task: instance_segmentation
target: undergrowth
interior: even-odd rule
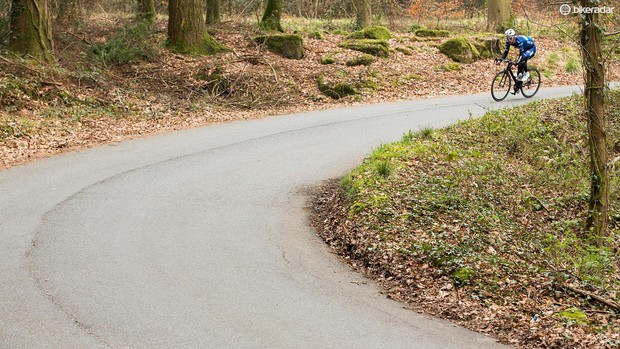
[[[587,214],[589,185],[587,127],[581,113],[582,104],[578,96],[561,100],[537,102],[527,106],[491,112],[481,118],[465,121],[439,131],[422,130],[405,134],[402,141],[380,147],[342,181],[349,203],[349,218],[359,230],[352,252],[383,279],[399,279],[408,286],[411,278],[403,274],[398,265],[417,265],[417,272],[424,274],[423,265],[430,265],[431,278],[447,278],[457,288],[462,288],[461,297],[493,307],[509,306],[517,313],[544,318],[552,328],[576,326],[598,338],[601,342],[612,341],[607,335],[620,330],[617,309],[610,309],[589,295],[593,294],[613,302],[620,302],[620,225],[620,198],[618,168],[611,165],[611,196],[609,233],[603,244],[595,243],[584,229]],[[609,92],[608,132],[609,146],[620,140],[619,117],[620,91]],[[572,306],[587,313],[588,321],[566,320]],[[557,348],[572,342],[562,339]],[[526,340],[536,344],[534,335]],[[620,155],[612,152],[610,160]]]
[[[128,27],[121,29],[118,34],[104,43],[94,46],[93,51],[97,59],[106,64],[124,64],[135,63],[141,61],[154,61],[158,56],[159,48],[159,44],[153,40],[154,33],[154,29],[148,22],[142,21]]]

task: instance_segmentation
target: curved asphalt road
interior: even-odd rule
[[[69,154],[0,172],[0,348],[467,348],[502,348],[491,339],[445,322],[417,314],[382,296],[377,288],[339,262],[307,224],[303,188],[324,179],[340,176],[381,143],[399,139],[405,131],[426,126],[441,127],[460,119],[483,114],[484,110],[528,101],[519,96],[497,104],[486,94],[414,101],[323,111],[206,127]],[[568,95],[579,88],[542,89],[535,99]]]

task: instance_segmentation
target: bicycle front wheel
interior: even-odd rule
[[[527,81],[523,82],[521,89],[521,92],[524,97],[528,98],[532,97],[536,94],[540,87],[541,81],[541,77],[539,71],[535,68],[528,69],[530,75]]]
[[[491,88],[491,92],[492,96],[495,101],[501,101],[505,99],[508,94],[511,90],[512,80],[508,71],[504,70],[496,74],[492,82]]]

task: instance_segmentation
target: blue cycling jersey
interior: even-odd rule
[[[511,45],[519,49],[519,53],[521,56],[525,52],[536,48],[534,41],[531,37],[523,35],[517,35],[513,44],[509,43],[507,39],[506,43],[505,50],[502,57],[504,60],[507,56]]]

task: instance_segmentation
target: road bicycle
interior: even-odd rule
[[[509,59],[502,59],[501,62],[507,62],[506,68],[496,74],[491,85],[491,92],[492,96],[495,101],[503,101],[511,91],[513,95],[518,93],[520,91],[524,97],[529,98],[533,97],[539,89],[541,82],[541,77],[539,71],[533,67],[528,67],[529,77],[526,82],[519,81],[512,68],[517,64]]]

